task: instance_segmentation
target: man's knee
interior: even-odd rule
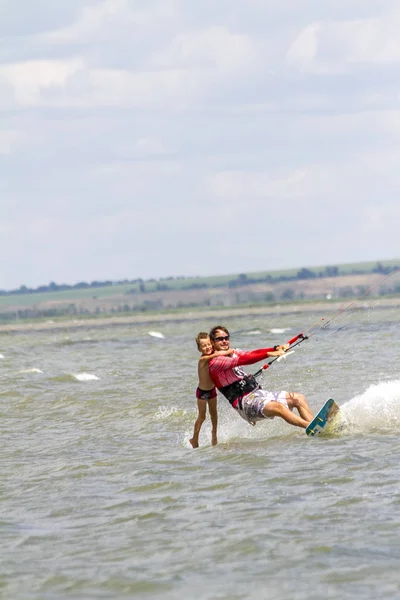
[[[296,408],[305,404],[306,402],[305,397],[303,394],[290,392],[288,393],[288,397],[287,399],[289,407],[291,406]]]

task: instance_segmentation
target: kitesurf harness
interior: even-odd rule
[[[254,375],[247,375],[241,379],[236,381],[221,388],[218,388],[220,392],[221,392],[232,406],[237,398],[240,404],[241,399],[246,395],[255,390],[261,387],[257,381]]]

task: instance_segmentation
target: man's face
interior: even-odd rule
[[[229,334],[219,329],[215,332],[215,337],[213,343],[214,347],[216,351],[222,351],[230,349]]]

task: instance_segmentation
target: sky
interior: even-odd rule
[[[400,258],[400,6],[397,0],[285,0],[67,0],[0,0],[0,289],[82,281],[214,275]]]

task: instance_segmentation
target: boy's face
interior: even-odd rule
[[[210,338],[204,338],[199,341],[199,345],[200,351],[202,355],[208,355],[212,354],[214,350],[211,342]]]

